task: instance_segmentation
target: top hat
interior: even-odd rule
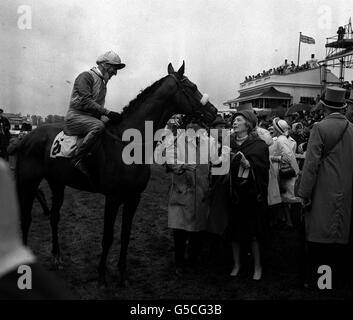
[[[342,109],[346,107],[346,99],[345,101],[346,90],[342,88],[336,87],[327,87],[325,92],[324,99],[320,100],[321,103],[325,106],[332,109]]]
[[[239,105],[239,108],[238,106],[237,111],[240,111],[249,110],[253,111],[252,103],[247,103]]]
[[[345,100],[348,102],[352,104],[353,104],[353,90],[350,90],[350,94],[348,98]]]
[[[227,123],[221,116],[217,116],[215,120],[212,124],[211,126],[216,127],[214,126],[221,125],[225,125],[226,127]]]

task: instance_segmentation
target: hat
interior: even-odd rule
[[[349,96],[346,100],[346,101],[352,104],[353,104],[353,90],[352,89],[349,93],[351,94]]]
[[[336,109],[342,109],[346,107],[345,97],[346,93],[346,90],[342,88],[331,86],[333,87],[327,87],[325,93],[324,98],[319,101],[325,106],[329,108]]]
[[[246,103],[239,105],[240,106],[236,109],[239,111],[247,110],[251,110],[251,111],[253,110],[252,103]]]
[[[292,126],[292,130],[296,130],[300,128],[303,129],[303,124],[300,122],[296,122],[298,123],[294,123]]]
[[[274,129],[280,133],[284,134],[289,128],[289,127],[288,123],[284,120],[281,119],[277,117],[275,118],[274,118],[272,122],[273,126]]]
[[[211,125],[211,127],[214,127],[218,125],[227,125],[227,123],[221,116],[217,116],[215,120]]]
[[[97,64],[106,63],[117,66],[119,70],[125,67],[125,63],[121,63],[121,59],[120,58],[115,52],[111,51],[107,51],[102,55],[97,58],[96,62]]]
[[[242,116],[251,123],[252,127],[252,129],[256,127],[257,123],[258,120],[256,115],[255,115],[253,111],[249,110],[243,110],[235,113],[233,119],[240,115]]]

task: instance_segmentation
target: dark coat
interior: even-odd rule
[[[256,135],[250,135],[248,139],[244,141],[242,145],[238,146],[235,141],[235,137],[231,136],[230,144],[233,153],[242,152],[250,164],[251,168],[249,178],[245,181],[237,177],[240,164],[232,160],[231,169],[230,190],[231,194],[232,206],[229,215],[229,219],[228,238],[234,241],[251,241],[254,237],[260,240],[264,238],[266,231],[267,196],[268,192],[269,174],[270,163],[269,160],[269,150],[267,144]]]
[[[306,238],[309,242],[347,244],[349,237],[352,207],[353,157],[353,125],[349,123],[349,126],[340,142],[331,151],[323,161],[323,153],[331,149],[345,128],[347,120],[343,115],[336,113],[329,115],[320,122],[314,125],[310,137],[300,184],[298,192],[298,195],[304,198],[311,199],[312,203],[311,210],[305,215],[306,233]]]
[[[230,146],[234,154],[239,151],[243,153],[246,158],[250,163],[254,176],[255,180],[250,187],[252,191],[263,198],[267,204],[267,200],[269,175],[270,162],[269,161],[269,150],[267,144],[261,139],[256,135],[250,135],[248,139],[242,143],[239,147],[236,143],[235,137],[233,134],[230,138]],[[232,176],[236,176],[239,169],[239,163],[235,163],[233,160],[231,167]]]

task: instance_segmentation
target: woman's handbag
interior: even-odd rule
[[[292,166],[289,163],[285,162],[286,163],[281,163],[279,171],[279,177],[282,179],[290,179],[296,177],[297,174],[296,173]]]

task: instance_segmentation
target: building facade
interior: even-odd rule
[[[317,101],[318,96],[322,94],[322,79],[324,79],[329,83],[335,83],[339,84],[339,79],[329,70],[319,66],[312,68],[305,70],[280,74],[273,74],[246,81],[240,84],[240,89],[238,90],[239,96],[224,102],[224,105],[230,108],[239,108],[242,104],[251,103],[256,111],[275,110],[287,110],[291,105],[300,103],[313,104]],[[325,78],[323,72],[326,72]]]

